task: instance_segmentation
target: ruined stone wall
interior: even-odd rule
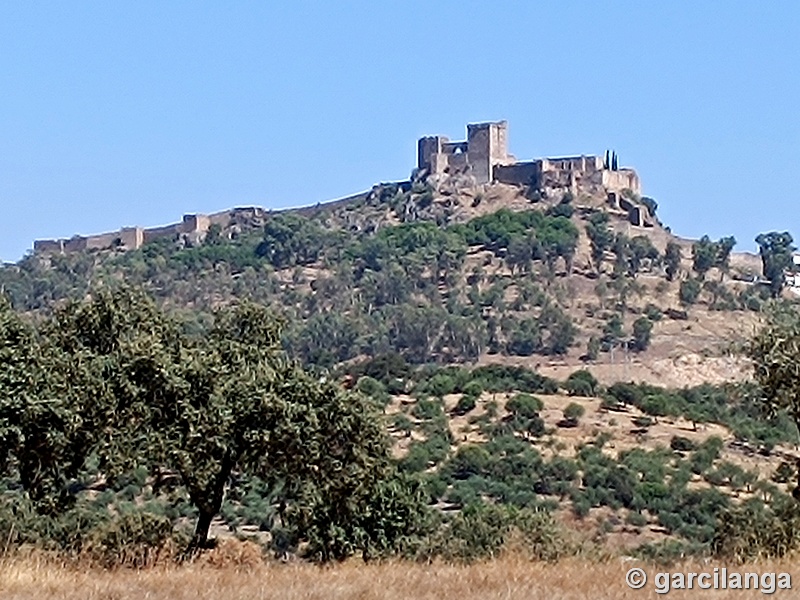
[[[200,214],[188,214],[183,216],[183,222],[154,228],[150,228],[143,230],[144,243],[150,242],[154,240],[167,238],[172,239],[177,239],[184,234],[203,234],[208,231],[211,223],[211,216]],[[195,236],[194,240],[198,239]]]
[[[449,158],[447,155],[439,153],[440,154],[435,154],[430,157],[426,167],[430,175],[438,175],[446,172],[450,168]]]
[[[580,156],[574,156],[550,158],[541,159],[543,171],[574,171],[584,173],[589,173],[602,170],[602,158],[591,155],[582,155]]]
[[[489,129],[489,139],[490,143],[489,150],[491,165],[506,164],[513,161],[509,161],[507,133],[507,121],[501,121],[501,122],[490,124]]]
[[[656,221],[654,217],[650,214],[649,210],[645,205],[623,195],[617,191],[609,191],[607,195],[608,203],[613,209],[620,210],[626,212],[628,220],[632,225],[642,227],[653,227]]]
[[[68,240],[64,240],[64,252],[74,252],[83,251],[87,249],[87,238],[79,236],[74,236]]]
[[[34,252],[46,253],[75,252],[86,250],[100,250],[112,248],[119,248],[128,250],[140,248],[145,243],[164,238],[177,239],[182,235],[193,235],[193,241],[197,241],[207,232],[212,220],[209,216],[200,214],[184,215],[182,222],[159,227],[144,229],[140,227],[128,227],[112,232],[88,236],[75,236],[68,240],[38,240],[34,242]]]
[[[509,165],[496,165],[494,168],[494,178],[497,182],[514,185],[529,185],[538,186],[540,181],[541,173],[541,161],[530,161],[528,162],[521,162]]]
[[[86,250],[95,250],[106,249],[117,245],[120,241],[120,231],[114,231],[116,232],[105,233],[86,237]]]
[[[64,253],[64,240],[38,240],[34,242],[34,253]]]
[[[451,173],[458,173],[465,172],[469,167],[471,170],[471,165],[468,161],[468,155],[465,153],[460,153],[458,154],[440,155],[446,157],[447,170]]]
[[[490,155],[490,133],[488,124],[470,124],[468,127],[468,159],[471,166],[473,175],[478,183],[486,183],[491,180],[492,174]]]
[[[232,211],[222,211],[224,212],[215,213],[209,216],[210,224],[218,225],[224,228],[230,224]]]
[[[468,143],[463,141],[459,142],[442,141],[441,148],[440,152],[444,154],[458,154],[462,153],[466,154],[468,151]]]
[[[615,171],[607,170],[603,171],[603,185],[610,190],[621,191],[625,189],[629,189],[637,195],[641,195],[641,184],[638,176],[633,169],[625,168]]]
[[[165,226],[145,229],[143,234],[145,244],[158,239],[168,238],[175,239],[183,230],[182,224],[173,224]]]
[[[471,124],[467,126],[468,136],[468,159],[473,175],[478,183],[486,183],[492,180],[495,166],[508,164],[514,162],[512,157],[508,156],[507,145],[507,121]]]
[[[432,167],[432,158],[442,153],[442,145],[448,141],[447,137],[439,136],[428,136],[421,138],[418,142],[418,168],[423,169],[429,169],[431,173],[435,173]]]
[[[129,227],[127,228],[122,228],[119,233],[119,240],[121,246],[128,250],[134,250],[140,248],[144,242],[144,230],[140,227]]]
[[[183,225],[182,229],[183,233],[203,233],[208,231],[211,222],[209,217],[207,215],[199,214],[191,214],[183,216]]]

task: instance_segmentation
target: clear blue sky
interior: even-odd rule
[[[467,122],[508,119],[510,150],[520,158],[617,150],[623,164],[638,168],[646,194],[658,199],[661,218],[682,236],[735,235],[741,249],[752,249],[756,233],[779,228],[800,236],[795,220],[800,206],[800,2],[695,2],[584,2],[561,0],[557,2],[302,2],[45,2],[0,2],[0,260],[17,260],[36,239],[113,230],[125,225],[150,226],[177,221],[186,212],[210,212],[236,205],[261,205],[274,208],[315,203],[365,190],[378,181],[406,178],[414,165],[416,138],[438,132],[460,140]]]

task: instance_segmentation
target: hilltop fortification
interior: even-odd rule
[[[567,192],[572,194],[606,198],[612,207],[628,211],[632,223],[643,226],[653,225],[653,219],[646,206],[632,200],[641,195],[641,183],[638,175],[632,167],[619,167],[617,153],[606,151],[603,156],[589,155],[543,158],[520,161],[507,151],[508,126],[506,121],[467,124],[467,139],[463,141],[451,141],[445,136],[426,136],[418,140],[418,168],[436,181],[462,176],[471,177],[476,185],[495,183],[524,186],[544,197],[554,197]]]
[[[425,177],[435,185],[442,184],[451,179],[460,179],[475,187],[491,184],[502,184],[521,187],[541,198],[559,198],[566,194],[605,199],[610,208],[627,212],[629,221],[637,226],[652,226],[655,220],[640,200],[641,184],[635,169],[619,166],[616,153],[606,151],[603,156],[586,155],[536,159],[521,161],[508,152],[507,134],[508,126],[506,121],[467,124],[467,140],[451,141],[445,136],[426,136],[418,140],[417,176]],[[87,236],[76,235],[68,239],[38,240],[34,242],[34,252],[39,253],[65,253],[103,249],[134,250],[151,241],[167,239],[188,245],[202,241],[212,226],[218,226],[225,232],[235,232],[238,227],[250,225],[260,226],[270,212],[260,207],[234,208],[216,214],[187,214],[181,222],[155,228],[125,227],[117,231]],[[363,198],[366,193],[323,205],[292,210],[313,211]]]

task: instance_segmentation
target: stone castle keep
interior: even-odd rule
[[[640,178],[632,168],[619,168],[616,155],[607,151],[603,157],[587,155],[519,161],[507,150],[507,121],[467,124],[467,141],[452,142],[444,136],[425,136],[418,141],[417,167],[435,182],[462,176],[475,185],[496,183],[521,186],[538,191],[544,197],[560,198],[567,191],[577,197],[582,194],[606,198],[612,207],[627,212],[631,223],[641,226],[651,226],[654,220],[644,205],[634,199],[641,195]],[[114,232],[88,236],[74,236],[68,239],[34,241],[34,253],[50,254],[109,249],[134,250],[151,241],[166,239],[191,246],[202,241],[212,226],[217,226],[231,234],[244,227],[262,227],[270,212],[257,206],[233,209],[209,215],[199,214],[186,214],[181,222],[157,228],[126,227]],[[326,205],[334,206],[368,195],[364,192]],[[315,208],[296,209],[301,213]]]
[[[496,182],[515,185],[531,186],[544,192],[569,190],[575,193],[586,193],[590,194],[609,193],[618,196],[624,189],[640,196],[641,188],[638,176],[632,168],[618,168],[616,155],[606,152],[605,156],[576,156],[519,161],[507,151],[507,121],[467,124],[467,140],[454,142],[443,136],[422,137],[418,142],[418,168],[435,177],[463,174],[472,176],[477,184]]]

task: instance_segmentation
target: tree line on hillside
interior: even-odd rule
[[[702,301],[712,310],[760,310],[769,296],[780,296],[793,248],[790,234],[773,232],[758,237],[767,285],[729,285],[730,256],[735,240],[729,237],[714,241],[705,236],[692,246],[691,270],[685,268],[682,246],[671,241],[661,253],[646,235],[630,236],[613,231],[608,213],[598,210],[581,213],[589,243],[594,278],[599,310],[591,309],[596,324],[579,328],[570,310],[574,295],[569,277],[582,231],[569,196],[546,210],[494,211],[464,223],[442,224],[422,220],[352,231],[332,224],[330,216],[305,217],[294,213],[279,213],[270,218],[261,231],[242,231],[228,241],[216,230],[198,247],[178,248],[166,239],[153,242],[136,251],[120,254],[81,253],[47,258],[32,256],[0,269],[0,284],[17,308],[47,312],[58,300],[83,298],[95,282],[119,279],[149,289],[161,303],[183,308],[189,329],[200,332],[210,324],[215,303],[246,297],[270,306],[290,324],[283,331],[284,348],[308,365],[328,367],[358,356],[400,352],[413,362],[469,362],[486,353],[519,356],[557,356],[569,353],[581,336],[587,339],[586,360],[596,360],[599,353],[623,344],[636,352],[647,349],[656,318],[655,310],[629,317],[632,297],[662,293],[666,286],[649,290],[638,275],[647,274],[664,277],[663,286],[679,279],[679,300],[685,310]],[[713,268],[720,272],[719,278],[706,277]]]

